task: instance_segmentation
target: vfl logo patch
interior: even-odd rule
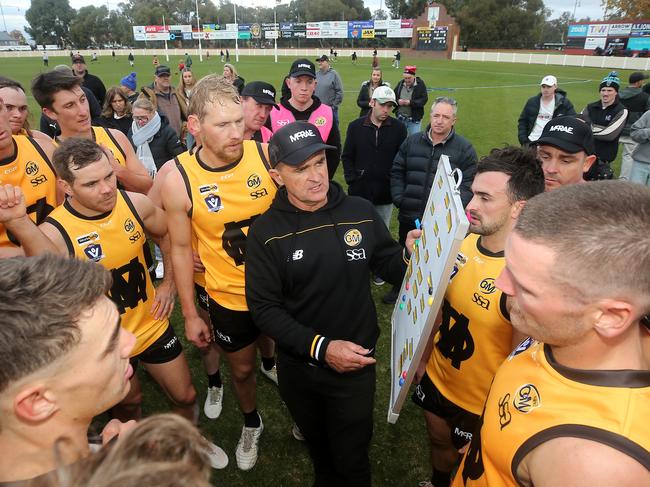
[[[524,384],[516,392],[513,401],[514,407],[519,411],[526,414],[532,411],[532,410],[541,406],[541,398],[539,392],[533,384]]]
[[[96,241],[94,240],[99,240],[99,235],[97,232],[93,232],[88,234],[76,237],[76,242],[77,240],[78,245],[83,245],[89,242]]]
[[[323,126],[326,124],[326,119],[323,117],[321,116],[315,119],[317,120],[314,121],[314,125],[318,127]]]
[[[27,175],[32,176],[39,172],[39,165],[34,161],[28,161],[25,167],[25,171]]]
[[[353,247],[357,246],[361,243],[362,239],[362,235],[360,231],[356,229],[352,229],[347,231],[344,235],[344,240],[347,245]]]
[[[212,194],[209,194],[204,200],[206,204],[207,208],[209,212],[217,212],[224,208],[223,207],[222,202],[220,196]]]
[[[94,262],[99,262],[104,256],[102,249],[100,244],[91,244],[84,248],[84,252],[88,259]]]
[[[202,195],[208,193],[215,193],[219,192],[219,188],[217,184],[208,184],[204,185],[200,185],[198,189],[200,194]]]
[[[532,337],[527,337],[512,351],[507,360],[509,361],[516,356],[522,353],[532,346],[535,341]]]

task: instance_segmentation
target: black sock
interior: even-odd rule
[[[221,379],[220,372],[218,369],[214,374],[208,375],[208,383],[209,387],[218,387],[218,388],[222,387],[222,383]]]
[[[263,357],[261,358],[263,366],[266,371],[270,371],[275,365],[275,357],[273,356],[271,357]]]
[[[438,470],[434,469],[433,474],[431,478],[431,482],[434,487],[449,487],[451,480],[451,472],[442,472]]]
[[[244,413],[245,426],[251,428],[258,428],[261,424],[261,419],[257,411],[257,409],[254,409],[254,410],[248,413]]]

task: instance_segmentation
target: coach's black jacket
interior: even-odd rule
[[[314,212],[299,210],[288,201],[286,188],[280,187],[269,210],[256,219],[248,232],[245,270],[247,303],[256,325],[279,344],[280,351],[300,360],[324,364],[325,353],[330,340],[349,340],[373,351],[379,334],[375,307],[370,290],[370,276],[371,272],[396,285],[400,284],[406,269],[403,250],[391,237],[386,227],[370,202],[360,198],[347,196],[337,182],[330,181],[327,205]]]
[[[540,109],[541,97],[541,93],[528,99],[522,111],[518,120],[518,135],[519,143],[523,145],[530,143],[529,136],[535,124]],[[566,92],[558,88],[555,93],[554,109],[552,118],[563,116],[577,116],[574,106],[566,96]]]

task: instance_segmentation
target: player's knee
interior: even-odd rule
[[[231,379],[236,382],[243,383],[249,381],[254,375],[255,371],[255,367],[253,363],[249,364],[240,364],[236,367],[231,369]]]
[[[170,399],[175,406],[182,407],[192,406],[196,402],[197,396],[196,390],[192,384],[182,390],[170,395]]]

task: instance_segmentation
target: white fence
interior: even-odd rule
[[[477,61],[506,62],[514,63],[570,66],[637,70],[646,70],[650,69],[650,58],[611,57],[605,56],[548,54],[519,53],[505,52],[507,53],[495,52],[478,52],[474,51],[468,52],[454,51],[452,59],[456,60]]]

